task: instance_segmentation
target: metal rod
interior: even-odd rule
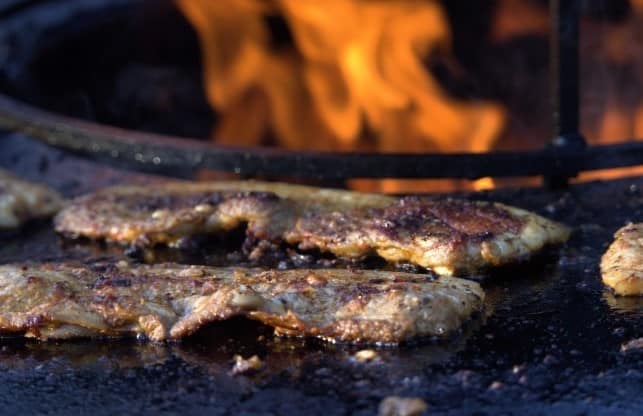
[[[579,67],[578,62],[579,58],[578,43],[579,39],[578,18],[578,12],[575,0],[552,0],[550,5],[551,23],[550,55],[551,63],[551,95],[552,99],[554,128],[553,137],[578,133],[579,115]]]
[[[551,88],[553,131],[552,139],[549,148],[553,155],[554,159],[559,158],[559,165],[556,171],[545,175],[545,183],[551,187],[562,187],[567,185],[568,178],[575,176],[579,172],[572,167],[566,168],[562,163],[562,155],[583,150],[586,146],[585,141],[579,131],[579,15],[578,2],[574,0],[550,0],[550,17],[551,21],[550,42]]]
[[[485,176],[502,177],[548,175],[564,175],[570,171],[582,171],[640,165],[643,160],[643,141],[633,141],[612,145],[592,146],[575,151],[553,152],[549,149],[520,152],[413,154],[302,152],[270,148],[234,148],[196,140],[136,132],[73,119],[40,110],[0,94],[0,127],[27,134],[48,144],[118,166],[172,176],[183,175],[188,170],[207,168],[250,176],[261,175],[339,180],[350,178],[463,178],[474,179]]]

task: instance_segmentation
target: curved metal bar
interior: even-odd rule
[[[24,133],[51,145],[85,156],[132,169],[177,176],[179,170],[206,168],[246,175],[273,175],[320,179],[371,178],[464,178],[473,179],[486,176],[499,177],[548,175],[567,172],[571,169],[582,171],[631,166],[643,164],[643,142],[633,141],[614,145],[592,146],[572,154],[557,155],[548,149],[533,151],[480,153],[404,154],[350,153],[295,151],[261,147],[243,148],[223,146],[194,139],[165,136],[131,131],[65,117],[40,110],[0,94],[0,127]]]
[[[247,176],[268,175],[334,180],[350,178],[464,178],[526,176],[542,175],[565,178],[580,171],[639,165],[643,164],[643,142],[629,142],[615,145],[587,147],[567,146],[569,141],[554,143],[546,149],[520,152],[425,154],[328,153],[292,151],[261,147],[243,148],[228,147],[202,141],[137,132],[97,124],[42,111],[7,96],[0,95],[0,127],[24,132],[49,144],[89,157],[127,168],[183,177],[190,169],[207,168],[232,172]],[[29,0],[10,0],[10,7],[1,8],[0,49],[0,58],[0,68],[8,79],[16,79],[26,64],[20,51],[30,50],[51,26],[59,26],[71,18],[82,21],[92,21],[77,16],[101,16],[106,7],[127,10],[127,6],[141,0],[91,0],[80,2],[64,0],[48,0],[42,3]],[[34,35],[16,37],[16,33]],[[569,127],[564,133],[575,130]]]

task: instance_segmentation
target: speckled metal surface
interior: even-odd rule
[[[539,415],[544,414],[643,415],[643,351],[620,352],[622,343],[643,336],[643,298],[615,298],[600,283],[598,262],[614,231],[626,222],[643,220],[643,177],[572,186],[569,190],[552,192],[541,189],[507,189],[478,194],[478,198],[497,200],[533,210],[571,225],[575,230],[568,245],[531,263],[505,270],[483,283],[488,295],[489,318],[470,325],[461,336],[446,344],[425,344],[378,350],[378,358],[362,364],[353,358],[356,348],[310,341],[273,338],[270,329],[239,320],[212,326],[180,344],[156,345],[129,340],[40,343],[13,338],[0,338],[0,413],[7,414],[240,414],[304,414],[323,415],[374,414],[381,399],[390,395],[421,397],[428,403],[431,415]],[[70,196],[111,183],[151,180],[143,176],[124,173],[69,156],[19,135],[5,135],[0,140],[0,165],[31,179],[45,181]],[[0,262],[76,257],[121,256],[120,251],[105,246],[66,242],[55,235],[46,221],[1,236]],[[232,376],[233,354],[259,355],[266,365],[257,374]]]

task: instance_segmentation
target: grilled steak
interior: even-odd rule
[[[408,261],[435,270],[438,274],[473,273],[487,266],[501,265],[525,258],[547,245],[564,242],[569,233],[566,227],[529,212],[499,204],[452,199],[446,200],[433,200],[425,198],[408,198],[398,199],[385,196],[261,182],[224,182],[207,184],[174,183],[161,186],[109,188],[80,198],[58,215],[56,225],[57,231],[73,236],[84,236],[140,245],[163,243],[172,244],[188,235],[228,230],[247,223],[247,234],[255,239],[290,243],[304,249],[317,249],[348,257],[359,257],[376,254],[390,261]]]
[[[8,228],[17,227],[31,219],[48,217],[56,213],[62,206],[62,198],[54,191],[44,186],[32,183],[18,178],[6,171],[0,169],[0,228]]]
[[[210,322],[241,316],[260,321],[275,328],[278,334],[318,337],[325,340],[355,343],[396,343],[417,337],[434,336],[443,337],[454,333],[473,313],[482,309],[484,294],[478,283],[450,277],[433,278],[424,275],[376,271],[316,270],[263,271],[258,269],[218,268],[169,264],[131,266],[124,262],[119,263],[14,265],[0,266],[0,332],[22,334],[44,340],[81,337],[143,335],[155,341],[185,337]]]
[[[360,208],[349,211],[306,215],[297,222],[296,227],[285,234],[288,242],[298,243],[301,248],[318,248],[341,256],[356,257],[374,253],[388,260],[411,262],[433,270],[439,274],[445,275],[474,273],[488,266],[498,266],[526,258],[549,244],[563,243],[568,238],[569,232],[566,227],[529,212],[497,203],[462,200],[458,199],[434,200],[411,197],[398,200],[383,208]]]
[[[285,184],[248,181],[222,181],[210,183],[173,182],[161,185],[112,187],[78,198],[56,217],[56,229],[64,234],[142,245],[161,243],[174,244],[183,237],[199,233],[215,232],[233,229],[247,223],[249,234],[261,239],[280,240],[285,230],[293,229],[296,220],[305,213],[342,211],[365,206],[384,206],[395,200],[386,196]]]
[[[610,246],[602,258],[601,265],[602,278],[604,283],[613,289],[617,295],[643,295],[643,223],[629,224],[618,230],[615,234],[615,240]]]

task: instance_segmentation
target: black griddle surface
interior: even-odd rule
[[[328,345],[318,341],[274,338],[269,328],[242,320],[213,325],[181,343],[157,345],[131,340],[114,340],[43,343],[13,338],[0,338],[0,414],[211,414],[300,414],[321,415],[376,414],[379,401],[390,395],[421,397],[428,403],[430,415],[568,415],[643,415],[643,351],[623,353],[619,349],[624,342],[643,336],[643,298],[616,298],[601,285],[598,264],[615,230],[628,221],[643,221],[643,177],[571,186],[570,190],[552,192],[541,189],[506,189],[477,194],[475,198],[495,200],[529,209],[574,227],[572,238],[564,248],[548,252],[531,263],[510,268],[483,282],[488,298],[489,317],[483,322],[474,322],[457,338],[445,344],[428,343],[378,350],[379,359],[363,364],[351,358],[358,348]],[[31,179],[48,182],[69,196],[115,182],[148,180],[64,155],[16,134],[0,139],[0,165]],[[78,257],[120,256],[120,250],[100,245],[64,241],[52,232],[50,222],[40,222],[1,236],[0,262]],[[231,376],[233,354],[260,355],[267,367],[254,375]]]

